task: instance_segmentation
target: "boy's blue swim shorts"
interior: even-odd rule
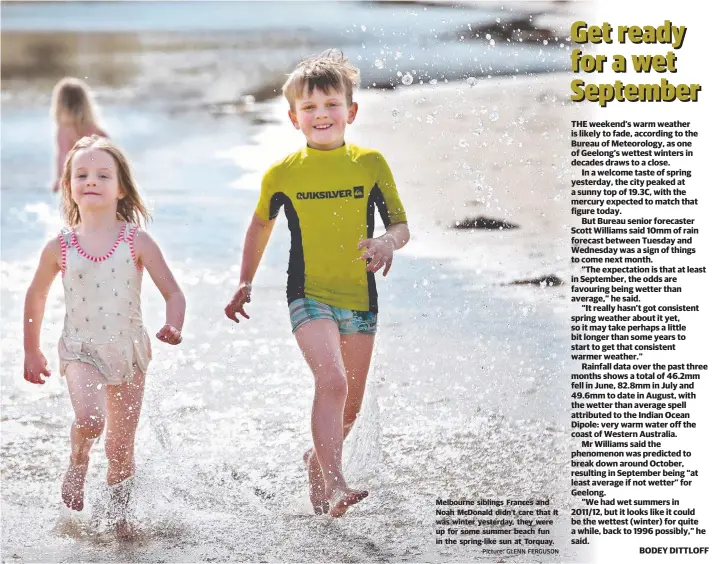
[[[378,313],[339,308],[325,304],[309,298],[299,298],[289,304],[290,317],[293,333],[306,322],[316,319],[326,319],[336,322],[341,335],[346,335],[359,333],[364,334],[376,334]]]

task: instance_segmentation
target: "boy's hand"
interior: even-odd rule
[[[45,384],[45,381],[41,376],[49,377],[51,373],[47,366],[47,360],[39,349],[32,352],[26,352],[24,363],[24,379],[29,382],[37,384]]]
[[[392,266],[394,247],[393,242],[382,237],[377,238],[367,239],[359,243],[358,250],[366,248],[366,250],[362,255],[359,260],[369,260],[367,267],[367,271],[376,273],[381,267],[385,265],[383,276],[386,276]]]
[[[244,303],[250,303],[251,299],[251,284],[245,283],[241,283],[230,301],[224,310],[227,317],[238,324],[239,320],[236,314],[239,313],[248,320],[251,317],[244,311]]]
[[[178,345],[182,340],[181,331],[171,325],[165,324],[157,334],[157,338],[162,341],[172,345]]]

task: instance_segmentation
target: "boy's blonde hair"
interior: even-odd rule
[[[347,103],[350,107],[353,102],[353,90],[359,86],[360,78],[359,69],[352,65],[339,49],[331,49],[310,57],[299,63],[283,85],[283,93],[289,103],[291,110],[295,111],[295,103],[297,99],[303,96],[306,91],[310,94],[319,87],[324,94],[328,94],[332,89],[345,93]]]
[[[71,125],[78,131],[86,130],[90,127],[98,128],[98,112],[88,85],[80,79],[69,77],[65,77],[57,83],[53,89],[51,107],[51,117],[59,125]]]
[[[124,197],[118,201],[117,216],[127,222],[139,224],[146,224],[150,221],[151,217],[141,197],[128,160],[122,150],[105,137],[94,135],[81,138],[67,154],[61,179],[62,201],[62,208],[63,214],[69,226],[72,227],[80,223],[81,219],[78,206],[72,198],[71,189],[71,171],[73,158],[78,151],[89,148],[95,148],[105,151],[113,158],[117,167],[118,182],[120,190]]]

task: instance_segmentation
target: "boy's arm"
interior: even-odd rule
[[[24,307],[24,349],[25,353],[24,370],[24,378],[30,382],[40,384],[45,383],[41,376],[50,376],[50,372],[47,367],[47,362],[39,347],[41,326],[48,294],[53,281],[60,269],[61,244],[57,239],[53,239],[43,248],[38,267],[26,295]]]
[[[240,313],[244,318],[250,318],[244,309],[244,304],[250,302],[251,285],[272,232],[276,218],[267,220],[254,213],[247,231],[245,238],[243,251],[239,286],[225,309],[226,316],[237,323],[239,320],[236,314]]]
[[[380,240],[390,242],[393,246],[393,250],[397,250],[402,248],[407,244],[410,239],[410,231],[406,222],[392,224],[388,226],[385,234],[377,238]]]
[[[377,238],[367,239],[359,243],[359,250],[366,248],[360,259],[368,261],[367,270],[374,273],[384,266],[383,276],[387,275],[391,267],[394,251],[399,249],[406,245],[410,238],[410,234],[407,223],[405,210],[401,202],[391,170],[383,156],[377,153],[375,159],[377,168],[376,177],[376,183],[381,195],[375,202],[386,228],[386,233]]]
[[[375,273],[384,265],[383,277],[387,275],[392,265],[394,251],[399,249],[406,245],[410,238],[410,234],[407,223],[403,222],[390,225],[387,228],[386,233],[376,238],[363,240],[358,246],[359,250],[366,249],[359,260],[368,260],[367,271]]]
[[[181,340],[181,333],[185,317],[186,303],[184,295],[173,275],[157,243],[145,232],[137,231],[134,236],[134,246],[138,265],[146,268],[153,281],[165,299],[166,305],[166,318],[165,325],[156,335],[159,340],[172,344],[179,344]]]

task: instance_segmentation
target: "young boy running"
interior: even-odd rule
[[[250,301],[252,283],[281,206],[285,211],[291,236],[287,291],[292,330],[316,381],[311,420],[313,447],[304,456],[308,469],[310,499],[315,512],[341,517],[349,507],[364,499],[369,492],[348,487],[342,471],[342,442],[352,428],[362,404],[377,325],[378,304],[374,273],[383,268],[384,277],[391,267],[394,251],[404,246],[410,237],[405,214],[389,166],[379,152],[344,143],[346,125],[353,123],[359,108],[351,96],[359,81],[359,72],[339,51],[332,50],[300,62],[282,88],[290,106],[288,114],[294,127],[304,134],[307,145],[271,166],[263,177],[260,197],[245,238],[239,286],[225,309],[226,316],[238,323],[237,313],[249,318],[243,306]],[[378,209],[387,231],[374,239],[374,208]]]

